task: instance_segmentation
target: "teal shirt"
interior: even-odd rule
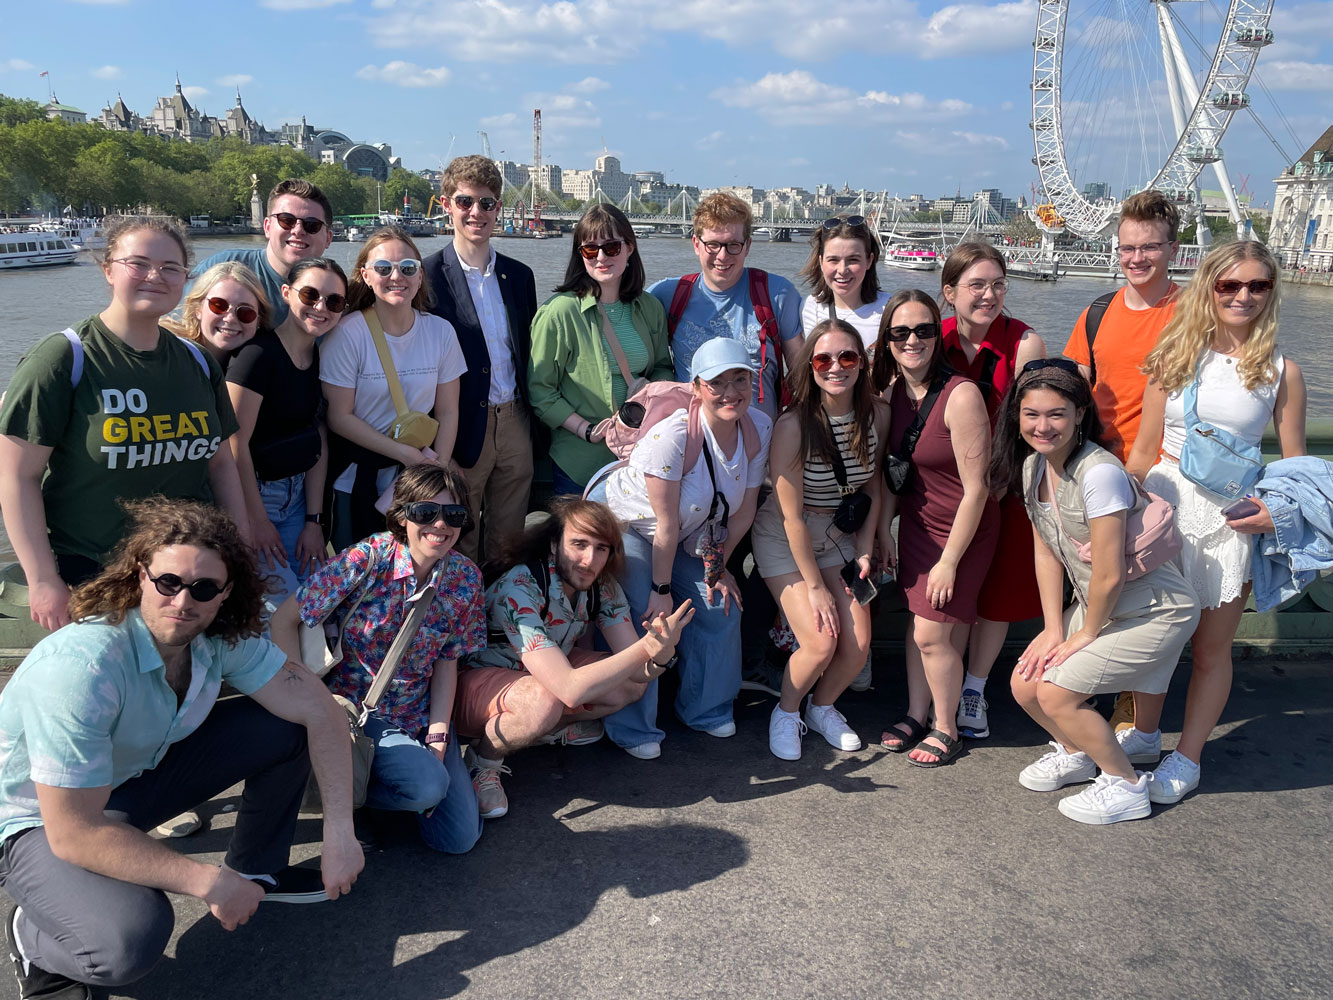
[[[612,460],[612,454],[601,442],[589,443],[560,426],[572,412],[595,424],[612,414],[616,399],[612,375],[617,363],[607,350],[595,297],[580,297],[568,292],[556,294],[539,309],[532,324],[528,385],[532,410],[542,422],[552,428],[551,459],[575,481],[586,483],[597,470]],[[665,308],[653,296],[643,292],[630,304],[632,326],[648,349],[644,367],[633,374],[646,376],[651,381],[675,379],[667,337]]]
[[[191,645],[193,668],[188,691],[180,705],[165,676],[165,666],[137,607],[117,626],[100,619],[68,625],[38,642],[0,694],[0,840],[42,823],[34,783],[63,788],[115,788],[159,764],[171,746],[195,732],[215,705],[223,679],[246,696],[262,688],[286,662],[286,655],[267,639],[252,638],[230,645],[219,638],[196,636]]]

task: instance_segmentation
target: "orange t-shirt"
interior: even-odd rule
[[[1106,310],[1094,341],[1096,378],[1093,395],[1104,429],[1105,447],[1123,462],[1131,449],[1138,432],[1147,377],[1140,369],[1145,358],[1156,344],[1159,334],[1173,316],[1176,299],[1174,283],[1167,294],[1156,306],[1142,311],[1131,310],[1124,304],[1124,288],[1117,293]],[[1064,351],[1065,356],[1082,365],[1090,365],[1086,331],[1087,308],[1079,317]]]

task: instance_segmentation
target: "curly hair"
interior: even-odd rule
[[[1003,398],[996,423],[987,473],[987,487],[997,495],[1012,492],[1019,496],[1023,494],[1022,470],[1025,459],[1033,451],[1020,433],[1020,411],[1023,398],[1030,392],[1043,389],[1055,392],[1084,413],[1079,425],[1079,440],[1101,445],[1102,426],[1088,381],[1080,373],[1049,365],[1020,375],[1009,386]]]
[[[851,239],[861,241],[865,249],[867,264],[860,289],[861,303],[866,304],[876,301],[879,291],[879,285],[876,266],[882,255],[879,240],[867,221],[853,225],[844,218],[827,220],[838,223],[835,229],[822,224],[813,231],[810,239],[811,253],[799,275],[811,287],[814,300],[824,305],[832,301],[833,293],[824,278],[821,265],[825,246],[831,239]]]
[[[1169,393],[1180,390],[1194,379],[1198,363],[1212,343],[1218,327],[1218,315],[1213,284],[1233,268],[1245,261],[1256,261],[1264,265],[1275,284],[1250,328],[1250,333],[1242,348],[1237,371],[1246,390],[1276,381],[1279,373],[1274,363],[1280,307],[1280,271],[1272,252],[1264,245],[1255,241],[1236,241],[1217,246],[1203,259],[1190,282],[1180,294],[1173,315],[1144,361],[1141,369]]]
[[[98,576],[74,589],[70,607],[72,620],[81,621],[104,615],[111,624],[120,624],[141,602],[140,568],[147,566],[157,551],[170,546],[188,545],[216,552],[224,563],[231,588],[204,634],[233,644],[242,639],[262,635],[265,586],[258,573],[255,554],[243,540],[232,519],[221,509],[198,501],[171,499],[158,495],[139,501],[121,503],[128,516],[128,531]]]
[[[938,332],[942,324],[941,313],[935,299],[923,290],[911,288],[898,291],[887,302],[881,318],[879,333],[874,354],[873,379],[875,387],[880,392],[884,391],[899,374],[899,366],[892,353],[888,340],[888,331],[893,324],[893,318],[898,309],[910,302],[916,302],[927,307]],[[942,337],[938,335],[931,339],[934,343],[930,364],[925,380],[930,385],[943,370],[950,369],[945,357]]]
[[[870,362],[861,337],[854,327],[841,319],[825,319],[817,324],[806,337],[787,375],[787,382],[792,398],[786,412],[797,413],[801,437],[800,454],[805,459],[816,458],[832,465],[835,457],[835,444],[831,427],[823,408],[823,394],[816,381],[811,362],[819,340],[827,333],[843,334],[851,341],[860,357],[859,375],[853,390],[853,417],[850,445],[859,463],[869,469],[872,459],[869,449],[870,429],[873,425],[876,392],[870,378]]]
[[[573,495],[554,496],[548,505],[549,516],[527,530],[507,547],[499,559],[488,562],[483,574],[488,585],[515,566],[544,560],[558,550],[568,525],[588,533],[609,546],[610,552],[606,563],[598,577],[599,581],[619,576],[624,568],[625,558],[621,523],[606,504]]]
[[[447,166],[441,178],[441,192],[447,199],[452,198],[460,183],[467,183],[473,186],[488,189],[497,199],[502,195],[503,180],[500,170],[494,161],[478,154],[474,154],[454,158]]]
[[[1117,222],[1117,231],[1121,222],[1128,221],[1165,224],[1168,231],[1167,239],[1172,242],[1177,241],[1180,223],[1180,214],[1174,203],[1159,190],[1151,189],[1136,193],[1122,202]]]
[[[237,261],[225,261],[214,265],[197,277],[185,297],[180,320],[164,320],[162,324],[178,336],[202,345],[203,337],[199,315],[203,304],[216,284],[223,280],[230,279],[242,285],[255,297],[258,318],[255,331],[272,328],[272,309],[265,290],[254,272],[244,264]]]
[[[693,230],[696,235],[706,229],[720,229],[726,226],[739,223],[743,225],[743,240],[748,241],[751,235],[753,216],[750,206],[735,195],[725,192],[716,192],[699,200],[693,218]]]
[[[406,244],[417,261],[421,262],[422,256],[416,244],[406,230],[398,226],[388,225],[375,230],[363,245],[357,256],[347,287],[345,313],[360,311],[373,305],[376,299],[374,292],[366,282],[362,273],[376,247],[390,241],[398,241]],[[420,282],[411,304],[414,309],[424,312],[429,311],[434,303],[429,280],[425,279],[424,269],[418,269]]]
[[[573,292],[580,297],[599,295],[600,286],[587,271],[580,249],[586,241],[619,239],[625,245],[620,252],[629,255],[622,275],[618,295],[619,302],[632,303],[643,291],[647,280],[631,223],[621,210],[613,205],[599,203],[589,207],[576,225],[573,233],[571,255],[563,282],[555,288],[555,292]]]
[[[453,497],[453,502],[468,509],[468,523],[459,534],[464,533],[471,528],[475,516],[470,506],[467,485],[461,473],[453,467],[443,468],[432,463],[420,463],[408,467],[401,471],[395,480],[392,501],[386,513],[386,528],[400,544],[407,544],[407,537],[404,512],[407,506],[412,503],[432,500],[436,495],[446,491]]]

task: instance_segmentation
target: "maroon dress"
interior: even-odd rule
[[[1040,599],[1035,575],[1033,535],[1022,497],[1008,493],[1000,501],[999,539],[978,598],[977,614],[982,618],[1000,622],[1014,622],[1027,620],[1041,615]],[[1016,356],[1022,335],[1031,328],[1020,321],[1001,315],[993,321],[970,363],[960,344],[955,317],[945,318],[942,329],[942,340],[946,359],[955,370],[980,383],[990,352],[997,356],[992,375],[992,389],[986,401],[993,431],[998,419],[1001,401],[1015,375]]]
[[[904,604],[913,614],[932,621],[971,624],[976,621],[978,592],[993,555],[999,523],[998,504],[989,496],[976,532],[957,569],[952,599],[941,608],[932,608],[926,593],[928,577],[943,551],[964,493],[945,419],[948,399],[957,386],[970,380],[956,375],[949,379],[926,420],[912,457],[914,468],[906,493],[898,497],[898,582]],[[896,450],[916,415],[916,407],[907,395],[904,379],[897,379],[890,392],[891,417],[890,450]]]

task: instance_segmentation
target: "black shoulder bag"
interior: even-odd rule
[[[889,453],[886,458],[884,472],[886,484],[895,495],[903,495],[908,489],[913,469],[912,456],[918,440],[933,407],[945,384],[946,379],[939,377],[932,383],[917,412],[914,420],[905,433],[897,449]],[[906,392],[905,384],[902,391]]]
[[[845,534],[853,534],[862,527],[870,511],[871,501],[869,496],[857,488],[850,487],[848,477],[837,438],[827,414],[821,408],[833,444],[831,465],[842,498],[832,517],[833,525]]]

